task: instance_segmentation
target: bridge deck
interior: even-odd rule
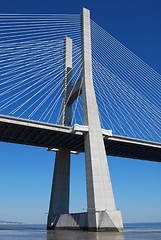
[[[77,151],[80,152],[84,151],[84,141],[83,132],[79,131],[73,132],[72,128],[63,126],[44,123],[16,118],[0,115],[0,141],[37,146],[49,148],[68,148],[73,151]],[[111,136],[104,133],[104,141],[107,155],[112,156],[117,156],[121,157],[152,161],[161,162],[161,144],[159,143],[152,142],[114,135]]]

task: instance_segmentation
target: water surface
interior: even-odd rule
[[[92,240],[161,240],[161,223],[142,223],[140,224],[125,224],[124,227],[124,233],[120,233],[100,232],[100,233],[80,231],[47,231],[45,225],[34,225],[12,224],[1,224],[0,227],[0,240],[36,240]]]

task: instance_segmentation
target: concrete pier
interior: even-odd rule
[[[84,79],[83,84],[82,90],[83,104],[83,120],[84,125],[88,125],[89,132],[85,134],[84,139],[85,150],[86,172],[87,195],[88,215],[88,229],[97,231],[102,229],[100,228],[107,228],[112,226],[108,223],[112,222],[116,229],[121,231],[123,228],[122,220],[120,212],[116,210],[113,194],[108,166],[101,128],[98,110],[93,83],[92,68],[91,41],[90,18],[90,11],[86,9],[83,9],[81,22],[82,26],[82,60],[83,70],[82,75]],[[99,224],[100,212],[102,217],[103,226],[100,226]],[[107,214],[102,214],[102,212]]]
[[[83,9],[81,17],[82,37],[82,69],[81,78],[83,81],[81,92],[83,101],[83,124],[88,127],[88,131],[84,133],[84,147],[85,151],[86,173],[87,195],[87,212],[83,213],[69,214],[69,184],[70,162],[70,153],[66,150],[60,149],[56,156],[53,184],[48,223],[48,228],[53,229],[83,229],[91,231],[123,231],[123,225],[120,211],[116,210],[107,160],[99,116],[94,87],[93,83],[92,68],[91,41],[90,16],[90,11],[84,8]],[[62,124],[69,125],[71,119],[66,116],[71,116],[71,112],[68,114],[65,112],[71,110],[70,105],[67,109],[65,103],[67,94],[66,89],[63,96],[63,105],[66,108],[62,108]],[[65,55],[65,73],[67,70],[69,65],[71,66],[72,57]],[[71,48],[71,45],[66,41],[65,53],[68,53],[68,47]],[[64,82],[64,90],[65,88],[67,82]],[[68,89],[71,90],[72,86]]]
[[[89,228],[89,217],[88,219],[89,213],[87,212],[78,213],[68,214],[59,214],[53,215],[53,217],[50,229],[56,230],[54,229],[65,230],[80,230],[95,231],[100,232],[104,231],[111,232],[117,232],[122,231],[122,224],[120,221],[116,221],[121,218],[120,212],[116,212],[116,211],[110,213],[107,211],[101,211],[96,213],[97,221],[97,228]]]
[[[68,149],[59,149],[59,150],[56,154],[54,171],[51,195],[50,203],[47,226],[49,230],[50,229],[55,215],[66,214],[70,213],[69,212],[69,202],[70,180],[70,150]],[[67,103],[67,99],[72,89],[72,40],[69,38],[65,37],[64,42],[64,71],[63,88],[63,92],[62,109],[61,114],[60,125],[65,125],[70,126],[71,124],[71,119],[72,105],[68,105]]]

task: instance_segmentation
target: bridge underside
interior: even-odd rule
[[[49,148],[50,149],[54,148],[58,149],[63,148],[67,148],[71,150],[71,151],[82,152],[84,151],[84,139],[83,135],[84,133],[80,131],[74,132],[71,127],[67,127],[56,125],[48,124],[40,122],[33,121],[20,119],[0,115],[0,142],[7,142],[21,144],[43,147]],[[153,161],[157,162],[161,162],[161,144],[147,141],[113,135],[112,136],[104,135],[104,139],[105,147],[107,155],[111,156],[115,156],[127,158],[132,158],[136,159]]]

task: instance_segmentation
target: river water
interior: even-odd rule
[[[100,233],[80,231],[47,231],[45,225],[25,225],[21,224],[21,225],[17,224],[13,225],[5,224],[0,225],[0,240],[161,240],[161,223],[143,223],[139,224],[125,224],[124,227],[124,233],[114,233],[104,232]]]

